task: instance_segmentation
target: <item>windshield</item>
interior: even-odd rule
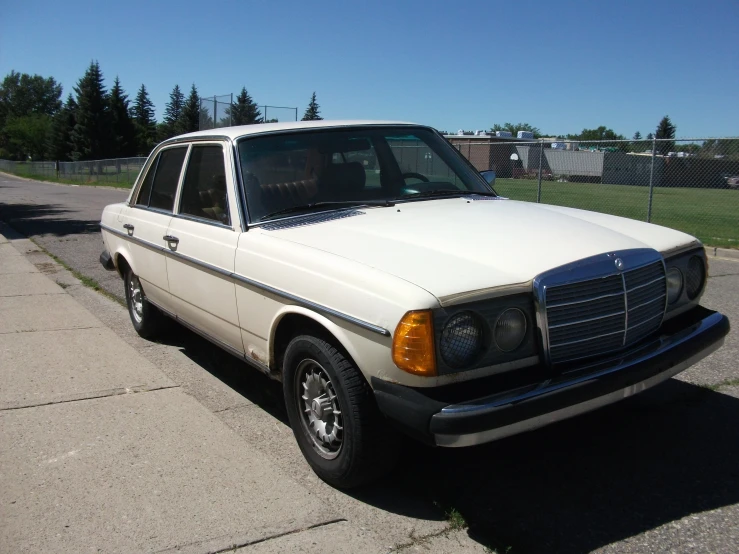
[[[250,220],[256,222],[280,215],[300,213],[301,209],[324,208],[367,204],[380,205],[384,202],[420,200],[473,192],[492,194],[492,190],[460,154],[435,132],[421,127],[376,127],[350,129],[305,131],[243,138],[237,144]]]

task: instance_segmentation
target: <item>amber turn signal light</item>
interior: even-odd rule
[[[412,374],[424,376],[436,376],[436,370],[432,313],[428,310],[407,312],[399,322],[394,333],[392,348],[392,358],[397,367]]]

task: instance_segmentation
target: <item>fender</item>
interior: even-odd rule
[[[292,314],[302,315],[313,320],[327,330],[340,344],[363,373],[361,357],[354,345],[355,342],[349,338],[347,330],[326,317],[307,308],[295,305],[284,305],[275,315],[270,326],[270,333],[268,345],[269,355],[269,366],[274,369],[276,361],[276,354],[274,350],[276,331],[281,320],[286,316]]]

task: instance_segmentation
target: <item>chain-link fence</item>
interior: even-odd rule
[[[455,137],[448,139],[479,170],[493,169],[496,173],[495,191],[508,198],[591,210],[650,222],[681,230],[698,237],[707,245],[739,248],[739,139],[697,139],[633,141],[495,141],[476,136]],[[0,160],[0,170],[18,175],[67,182],[130,186],[135,180],[147,158],[123,158],[80,162],[17,162]],[[395,145],[400,163],[410,171],[428,174],[440,172],[430,149],[404,143]]]
[[[232,122],[231,115],[231,106],[233,103],[233,94],[226,95],[200,98],[199,127],[200,130],[207,130],[211,129],[231,126]]]
[[[227,95],[208,97],[200,98],[199,126],[199,130],[208,130],[216,128],[228,127],[237,124],[233,120],[232,116],[233,94]],[[283,121],[297,121],[298,117],[298,109],[295,107],[275,106],[269,105],[258,106],[261,116],[259,123],[273,123]]]
[[[259,106],[262,116],[262,121],[266,123],[271,123],[291,121],[298,121],[298,109],[294,107],[274,106],[268,105],[263,106]]]
[[[519,141],[496,141],[477,136],[465,137],[448,137],[451,143],[479,170],[493,169],[496,173],[495,191],[508,198],[591,210],[650,222],[681,230],[699,237],[706,245],[739,247],[739,139],[711,139],[592,141],[545,140],[529,142]]]
[[[31,178],[73,183],[109,185],[125,187],[131,186],[135,181],[147,158],[142,157],[72,162],[55,162],[51,161],[31,162],[20,162],[4,160],[0,160],[0,171]]]

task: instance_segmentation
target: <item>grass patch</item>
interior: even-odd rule
[[[727,189],[709,189],[666,187],[656,187],[653,194],[652,213],[652,223],[676,229],[698,237],[706,245],[722,247],[739,248],[739,191]],[[569,182],[542,181],[542,203],[595,211],[645,221],[647,217],[649,193],[648,187]],[[536,202],[538,185],[536,180],[522,179],[496,179],[495,190],[500,194],[511,199]]]
[[[464,529],[468,527],[468,525],[466,521],[460,512],[454,508],[451,508],[444,513],[450,525],[450,529],[454,531]]]
[[[719,383],[713,384],[706,384],[701,386],[707,389],[714,391],[720,391],[722,388],[732,386],[739,386],[739,379],[729,379]]]
[[[96,280],[84,275],[71,267],[62,260],[50,252],[33,239],[29,239],[42,251],[65,269],[71,273],[75,278],[79,280],[82,285],[93,290],[114,301],[124,307],[126,307],[125,302],[121,299],[105,290]],[[69,287],[69,285],[59,285],[65,289]]]
[[[138,173],[129,177],[125,174],[120,174],[120,179],[116,180],[116,178],[110,175],[92,176],[83,176],[78,180],[59,178],[53,175],[47,175],[32,173],[29,168],[24,168],[20,166],[13,171],[5,170],[3,172],[9,174],[34,180],[39,181],[70,185],[91,186],[100,186],[113,188],[130,189],[134,182]]]

